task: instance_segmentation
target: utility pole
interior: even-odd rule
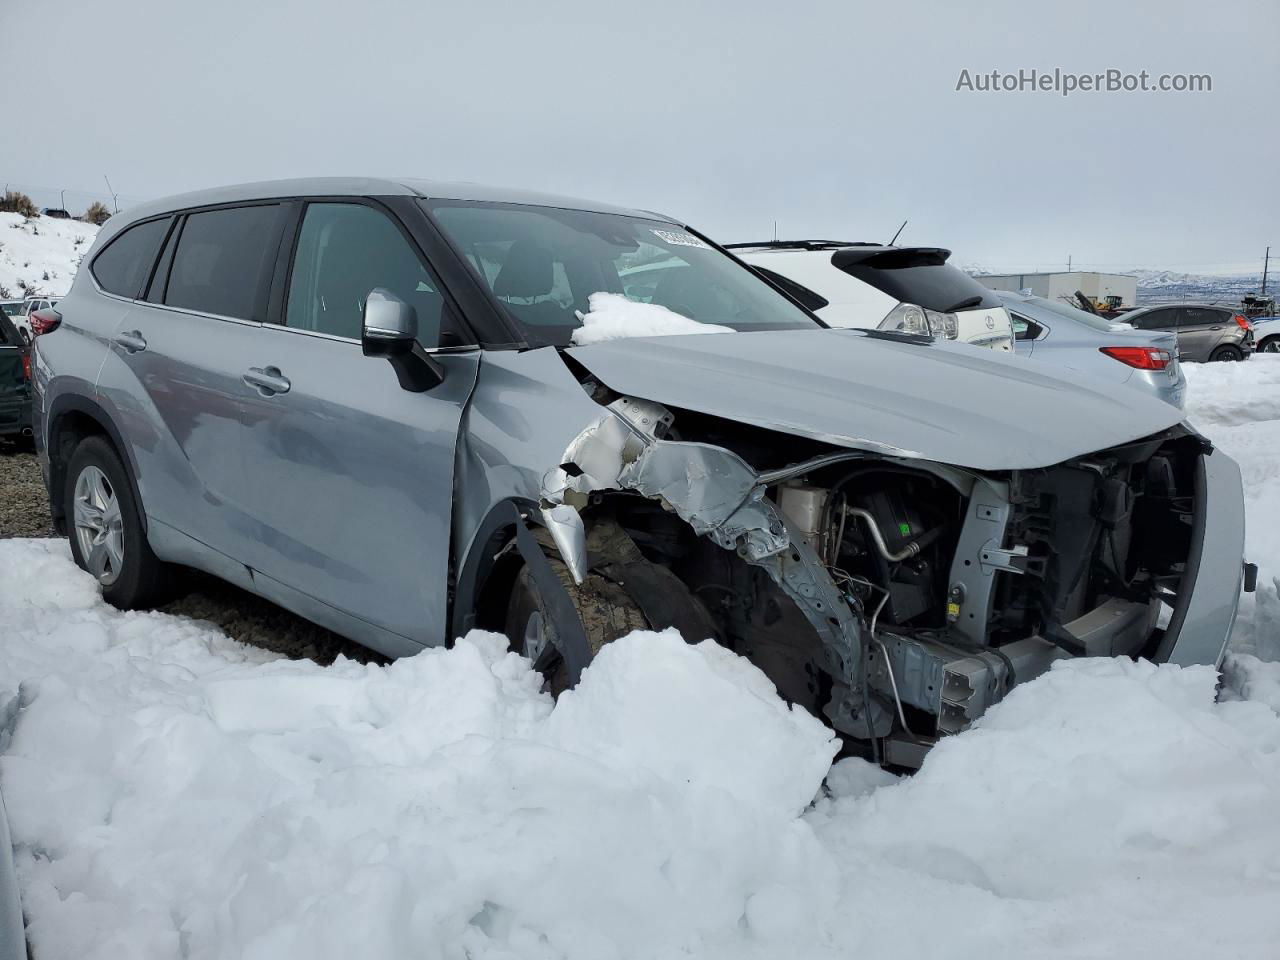
[[[61,209],[66,210],[65,197],[65,188],[60,191],[60,205]]]
[[[1262,276],[1261,289],[1260,295],[1265,297],[1266,293],[1269,262],[1269,252],[1270,248],[1268,245],[1264,257],[1264,268]]]
[[[1068,273],[1072,272],[1072,256],[1073,255],[1069,254],[1068,261]]]
[[[104,181],[105,181],[113,201],[113,213],[119,213],[118,209],[117,196],[112,188],[107,176],[104,173]]]

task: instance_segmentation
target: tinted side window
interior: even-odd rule
[[[1180,310],[1179,327],[1206,326],[1222,322],[1217,311],[1205,308],[1192,308],[1188,307]]]
[[[291,276],[285,316],[286,326],[359,340],[365,299],[373,288],[386,288],[416,309],[420,342],[425,346],[436,346],[439,340],[443,302],[439,286],[405,236],[386,215],[367,205],[342,203],[313,203],[307,207],[299,237]]]
[[[1158,309],[1134,318],[1132,322],[1140,329],[1174,329],[1177,325],[1176,309]]]
[[[174,256],[164,300],[167,305],[238,319],[262,319],[278,241],[277,224],[281,209],[279,205],[260,205],[193,213],[187,217]]]
[[[100,286],[107,292],[132,299],[138,297],[150,273],[156,254],[168,228],[171,219],[163,218],[146,222],[127,229],[114,239],[94,258],[90,270]]]

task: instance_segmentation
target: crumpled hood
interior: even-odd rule
[[[986,470],[1041,467],[1157,433],[1180,422],[1181,413],[1162,401],[1070,371],[976,347],[914,342],[864,331],[813,329],[620,340],[569,349],[568,353],[612,390],[628,395],[848,447]]]

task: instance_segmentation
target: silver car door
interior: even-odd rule
[[[388,289],[416,308],[422,346],[435,347],[446,306],[437,280],[405,232],[388,211],[369,201],[311,202],[302,215],[282,310],[283,324],[263,326],[241,369],[253,389],[245,408],[244,446],[254,529],[252,567],[263,592],[386,653],[400,654],[445,641],[455,446],[461,418],[479,367],[479,351],[439,354],[444,381],[423,393],[404,390],[388,360],[363,355],[360,338],[363,301],[375,286]]]
[[[183,536],[243,563],[248,525],[244,512],[245,481],[240,440],[242,401],[250,392],[240,379],[263,315],[284,215],[280,204],[263,204],[193,213],[171,230],[144,299],[134,302],[114,330],[98,383],[136,463],[138,488],[149,520],[170,529],[149,529],[149,538],[189,547]]]

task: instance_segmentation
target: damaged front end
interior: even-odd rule
[[[655,402],[613,394],[603,398],[605,412],[576,437],[541,485],[541,518],[569,572],[580,585],[598,559],[588,547],[593,523],[620,530],[645,563],[670,571],[717,640],[756,662],[788,700],[825,715],[853,748],[886,763],[915,767],[937,737],[963,730],[1018,683],[1034,678],[1065,656],[1144,656],[1160,661],[1220,664],[1238,599],[1244,526],[1239,476],[1234,464],[1185,427],[1042,469],[997,471],[965,469],[877,450],[802,447],[792,465],[770,470],[752,466],[779,450],[778,434],[676,413]]]

